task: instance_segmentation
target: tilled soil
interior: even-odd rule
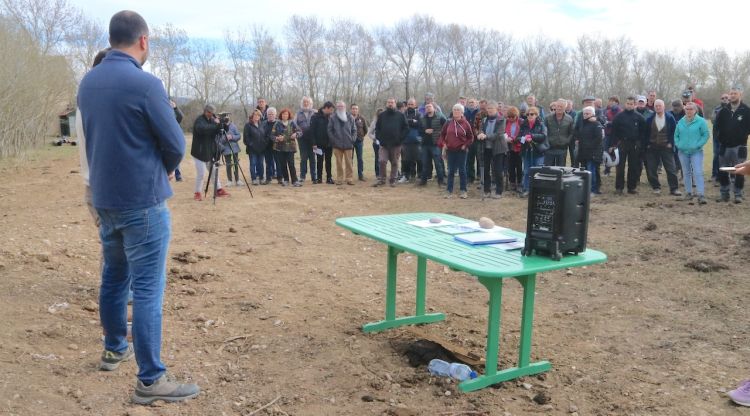
[[[174,222],[164,306],[163,359],[175,376],[196,381],[204,390],[198,398],[184,403],[141,407],[130,404],[137,368],[133,361],[110,373],[96,371],[102,343],[98,312],[99,246],[96,228],[84,205],[76,148],[46,148],[25,162],[2,161],[0,189],[0,334],[0,414],[25,415],[512,415],[543,414],[616,415],[739,415],[747,413],[729,401],[724,393],[750,374],[747,306],[750,251],[750,216],[745,205],[713,203],[717,188],[707,185],[710,203],[702,207],[651,194],[643,182],[640,195],[614,196],[612,178],[604,178],[604,194],[592,203],[588,244],[610,256],[607,264],[541,274],[538,284],[532,356],[552,362],[552,371],[471,393],[461,393],[453,382],[429,376],[425,367],[412,368],[403,352],[416,338],[406,327],[375,334],[362,334],[360,325],[383,318],[386,256],[384,245],[352,234],[333,224],[337,217],[423,211],[448,213],[475,219],[486,215],[500,225],[525,230],[527,201],[508,195],[502,199],[482,201],[474,188],[468,200],[444,200],[436,185],[371,188],[372,180],[352,186],[311,185],[295,188],[272,185],[253,187],[254,198],[241,188],[228,188],[233,195],[213,203],[192,201],[194,170],[190,159],[183,163],[185,182],[174,183],[175,195],[169,202]],[[488,294],[475,278],[428,262],[428,308],[446,313],[447,321],[420,328],[484,355]],[[515,366],[520,322],[521,285],[508,280],[503,295],[500,364]],[[407,313],[414,308],[416,257],[399,256],[398,313]]]

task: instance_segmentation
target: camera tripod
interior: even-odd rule
[[[218,187],[218,182],[219,168],[222,164],[222,150],[225,145],[229,145],[229,142],[226,136],[226,130],[222,127],[215,140],[217,148],[210,162],[211,167],[208,174],[208,177],[204,191],[204,199],[206,196],[210,185],[213,184],[213,202],[215,206]],[[249,182],[247,180],[238,158],[232,158],[232,162],[227,164],[228,167],[236,166],[241,174],[245,185],[247,188],[252,198],[254,198]]]

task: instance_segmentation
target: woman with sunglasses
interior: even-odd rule
[[[522,143],[523,166],[524,170],[523,183],[523,190],[522,197],[527,197],[529,192],[529,183],[530,167],[542,166],[544,162],[544,154],[549,148],[549,142],[547,136],[547,129],[543,121],[539,119],[540,113],[538,107],[530,107],[527,112],[526,118],[521,125],[521,131],[519,136]]]

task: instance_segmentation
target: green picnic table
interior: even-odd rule
[[[425,313],[426,279],[426,263],[428,259],[475,276],[489,293],[486,357],[484,374],[472,379],[461,382],[458,387],[465,392],[474,391],[504,381],[548,371],[552,365],[547,361],[530,362],[536,277],[536,273],[606,262],[605,253],[589,249],[577,255],[564,256],[559,262],[543,256],[522,256],[519,250],[508,251],[483,245],[469,245],[455,240],[453,235],[438,231],[432,227],[419,227],[408,223],[437,217],[445,221],[461,224],[470,220],[446,214],[436,213],[410,213],[404,214],[337,218],[336,224],[357,234],[371,238],[387,245],[387,267],[385,320],[366,324],[362,328],[364,332],[376,332],[411,324],[425,324],[445,320],[444,313]],[[497,371],[503,278],[513,278],[519,281],[523,288],[523,298],[518,366]],[[405,251],[417,255],[416,313],[412,316],[396,317],[397,256]],[[522,233],[508,230],[502,234],[518,237],[521,242],[526,235]]]

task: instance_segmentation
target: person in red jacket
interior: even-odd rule
[[[438,141],[438,145],[442,150],[443,156],[447,161],[448,166],[447,183],[447,191],[446,198],[451,198],[452,194],[456,170],[458,170],[460,182],[460,198],[465,199],[468,197],[467,192],[467,173],[466,166],[468,149],[474,139],[474,137],[471,125],[464,116],[464,107],[460,104],[455,104],[452,109],[452,118],[444,124]]]

